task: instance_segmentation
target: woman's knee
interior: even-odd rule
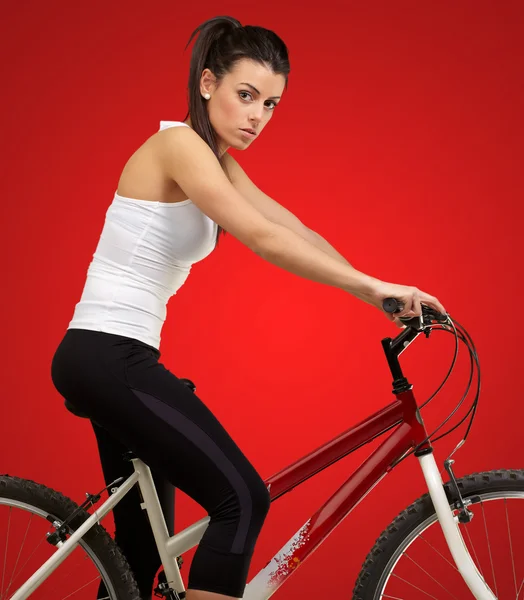
[[[270,493],[265,483],[262,479],[259,479],[256,484],[251,490],[251,494],[253,501],[253,511],[260,516],[265,518],[265,517],[269,511],[271,502],[270,499]]]
[[[234,519],[238,520],[243,512],[247,511],[252,515],[252,519],[257,520],[264,519],[269,510],[270,504],[270,494],[263,480],[259,478],[251,478],[250,482],[244,481],[245,485],[242,490],[237,489],[232,489],[228,495],[223,497],[214,509],[210,511],[210,515],[213,520],[229,520]]]
[[[250,493],[250,524],[249,528],[250,532],[246,538],[251,541],[246,544],[252,550],[264,523],[270,507],[270,494],[263,480],[259,478],[252,482],[249,489]]]

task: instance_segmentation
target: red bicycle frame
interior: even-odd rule
[[[308,479],[349,454],[395,427],[394,431],[383,442],[312,517],[280,553],[281,562],[268,583],[272,589],[278,588],[292,571],[311,554],[352,510],[393,467],[395,463],[416,446],[418,455],[432,451],[422,419],[411,386],[403,376],[397,356],[421,333],[407,327],[396,339],[385,338],[382,342],[394,379],[393,388],[396,399],[390,404],[266,480],[272,502]]]

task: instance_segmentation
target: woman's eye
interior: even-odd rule
[[[248,96],[251,97],[251,94],[248,92],[242,91],[244,92],[239,92],[239,95],[242,97],[243,94]]]
[[[250,92],[244,91],[240,91],[242,92],[239,92],[240,97],[244,100],[252,99],[252,95]],[[277,105],[278,104],[272,101],[269,101],[268,104],[272,105],[269,107],[272,111]],[[244,96],[248,96],[250,98],[245,98]],[[266,106],[268,106],[267,103]]]

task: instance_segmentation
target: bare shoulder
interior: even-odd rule
[[[191,128],[182,126],[170,127],[154,133],[133,153],[124,166],[118,184],[118,193],[122,196],[171,203],[179,202],[188,199],[177,183],[170,175],[167,164],[176,160],[177,150],[183,148],[194,145],[194,137],[201,138]]]
[[[173,132],[161,131],[166,134],[159,137],[159,155],[166,177],[175,182],[204,214],[247,246],[255,251],[260,245],[273,231],[274,224],[269,221],[243,197],[227,177],[221,164],[209,146],[193,129],[178,126]]]
[[[162,156],[166,154],[183,153],[186,149],[191,152],[198,151],[202,152],[203,150],[207,149],[212,153],[211,149],[204,141],[191,127],[181,126],[169,127],[157,132],[152,138],[155,144]]]

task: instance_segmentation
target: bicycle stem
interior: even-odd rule
[[[398,394],[411,388],[411,385],[404,376],[398,359],[399,355],[412,343],[421,332],[413,328],[408,327],[394,339],[384,337],[381,341],[393,379],[393,393]]]

